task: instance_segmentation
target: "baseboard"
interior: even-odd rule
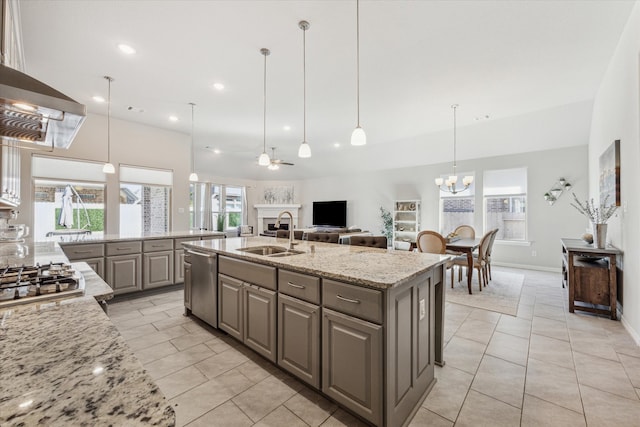
[[[540,266],[532,265],[517,264],[509,263],[497,262],[495,261],[491,264],[498,266],[513,268],[525,269],[530,270],[543,271],[557,273],[561,273],[561,268],[549,267]]]
[[[626,320],[626,319],[623,315],[620,319],[620,320],[623,326],[638,346],[640,346],[640,336],[632,327]]]

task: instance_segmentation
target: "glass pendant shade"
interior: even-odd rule
[[[300,146],[299,148],[298,155],[300,158],[307,158],[311,157],[311,152],[310,145],[305,141],[303,141]]]
[[[435,183],[437,186],[441,186],[444,182],[443,178],[437,178],[435,179]]]
[[[471,184],[473,181],[473,176],[465,176],[463,179],[463,185],[467,186]]]
[[[357,127],[356,127],[352,133],[351,138],[351,145],[358,146],[365,145],[366,143],[366,135],[363,129],[359,126]]]
[[[269,166],[271,163],[271,161],[268,154],[265,152],[264,152],[259,156],[258,163],[261,166]]]
[[[199,178],[197,174],[198,173],[193,172],[189,175],[189,181],[192,182],[196,182],[200,179]]]
[[[115,172],[115,168],[113,164],[111,163],[105,163],[102,170],[104,174],[114,174]]]

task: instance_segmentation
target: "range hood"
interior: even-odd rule
[[[21,72],[4,65],[0,65],[0,136],[3,141],[16,141],[24,148],[31,144],[60,148],[68,148],[71,144],[86,116],[86,107],[47,85]]]

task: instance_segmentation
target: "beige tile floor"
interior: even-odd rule
[[[524,270],[525,278],[517,317],[447,303],[445,319],[445,367],[435,369],[438,381],[412,421],[411,426],[640,426],[640,350],[619,322],[600,317],[568,313],[566,292],[561,288],[559,274]],[[116,326],[174,407],[178,426],[356,426],[364,424],[225,335],[183,315],[182,290],[110,304],[109,313]]]

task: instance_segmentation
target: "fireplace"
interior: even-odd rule
[[[257,217],[258,235],[262,234],[269,229],[270,223],[274,228],[278,214],[284,210],[291,212],[293,219],[293,223],[291,226],[289,217],[286,215],[281,218],[281,225],[287,224],[289,228],[299,228],[298,221],[299,210],[301,206],[300,204],[257,204],[253,206],[257,209]]]

